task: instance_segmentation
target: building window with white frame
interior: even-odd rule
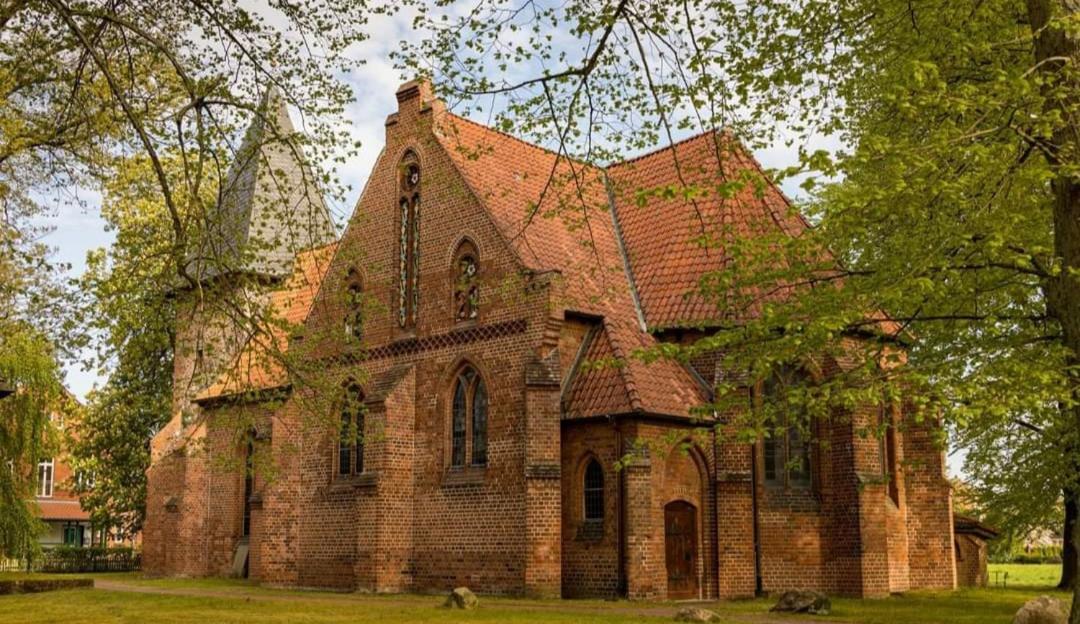
[[[54,463],[52,458],[41,461],[38,465],[37,496],[44,498],[52,497],[53,491],[54,469]]]

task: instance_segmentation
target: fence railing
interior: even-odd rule
[[[140,570],[141,557],[139,552],[129,548],[105,548],[91,547],[87,548],[65,547],[42,550],[40,555],[31,560],[23,559],[0,559],[0,571],[5,572],[23,571],[57,573],[122,572]]]
[[[20,559],[0,558],[0,572],[11,572],[28,571],[30,567],[25,559]]]

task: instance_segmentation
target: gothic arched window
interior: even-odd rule
[[[365,417],[364,395],[361,389],[356,384],[350,384],[345,390],[341,408],[341,425],[338,449],[338,475],[345,476],[356,474],[361,474],[364,470],[364,431]]]
[[[884,400],[879,409],[878,423],[881,430],[877,432],[878,436],[879,448],[883,477],[887,482],[888,495],[895,505],[899,505],[899,489],[897,479],[898,470],[896,429],[893,417],[893,405]]]
[[[474,245],[469,241],[463,241],[454,255],[455,286],[454,293],[454,312],[456,321],[465,321],[475,319],[478,314],[479,293],[478,280],[479,267],[478,254]]]
[[[455,379],[451,410],[451,467],[462,467],[466,465],[482,466],[487,464],[487,427],[488,397],[485,385],[479,374],[471,366],[465,366]]]
[[[585,521],[601,521],[604,517],[604,477],[603,470],[599,462],[594,458],[589,460],[584,473],[583,482],[584,516]]]
[[[764,476],[767,483],[786,487],[805,488],[811,486],[811,458],[810,447],[801,427],[808,426],[808,419],[805,414],[805,406],[792,399],[790,393],[807,383],[806,375],[800,371],[785,366],[769,377],[763,384],[763,399],[775,415],[772,429],[763,442]]]
[[[346,339],[359,341],[362,337],[363,331],[363,291],[362,282],[358,273],[354,270],[350,270],[348,276],[345,297],[345,313],[344,328]]]
[[[404,156],[399,167],[400,171],[398,187],[399,235],[399,249],[398,322],[401,327],[410,327],[416,324],[419,305],[420,194],[421,178],[420,166],[416,154],[410,150]]]

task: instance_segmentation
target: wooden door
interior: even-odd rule
[[[683,501],[675,501],[665,506],[665,532],[666,562],[668,581],[668,598],[679,599],[698,598],[697,559],[697,520],[695,506]]]

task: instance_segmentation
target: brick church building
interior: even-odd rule
[[[603,169],[577,162],[447,112],[425,83],[407,83],[397,91],[398,111],[387,118],[385,144],[343,234],[339,238],[320,197],[303,189],[310,173],[286,144],[259,141],[271,123],[285,136],[293,129],[280,96],[270,91],[227,179],[219,214],[223,225],[210,243],[239,259],[228,271],[192,261],[206,293],[244,293],[268,305],[283,322],[259,337],[248,335],[191,289],[179,290],[173,420],[154,438],[142,561],[148,573],[191,576],[245,574],[266,584],[384,592],[439,591],[464,584],[479,592],[572,597],[733,598],[800,587],[860,597],[956,585],[950,490],[935,432],[898,409],[855,409],[818,427],[809,441],[793,429],[752,444],[716,437],[694,408],[707,403],[719,372],[707,357],[688,365],[631,357],[638,350],[701,336],[719,323],[716,306],[697,294],[700,275],[718,266],[718,252],[696,243],[691,220],[749,235],[763,229],[796,235],[806,226],[775,187],[698,194],[692,201],[648,189],[716,184],[717,175],[765,179],[754,159],[717,133],[707,133]],[[892,424],[881,441],[856,433],[879,417]],[[280,194],[286,213],[270,214],[267,193]],[[746,387],[747,407],[768,388]],[[829,363],[801,374],[828,374]],[[270,349],[287,352],[281,361],[266,356]],[[258,243],[258,254],[238,253]]]

